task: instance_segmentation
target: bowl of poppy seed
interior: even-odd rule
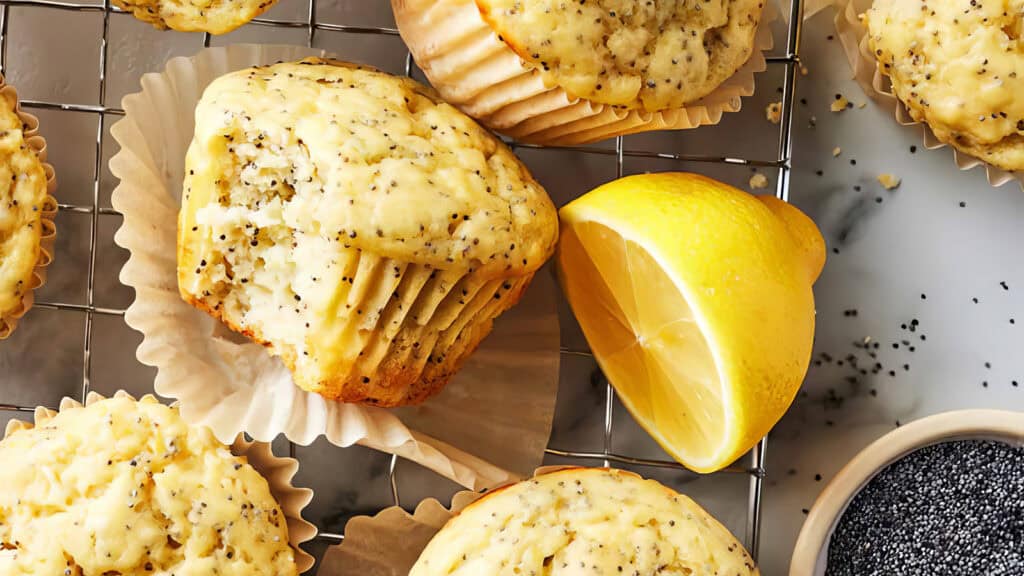
[[[838,473],[816,500],[802,528],[791,560],[790,576],[947,575],[1015,575],[1024,573],[1024,412],[989,410],[960,410],[926,417],[895,429],[865,448]]]

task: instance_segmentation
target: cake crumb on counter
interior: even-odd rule
[[[830,107],[831,111],[837,113],[842,111],[849,107],[850,103],[846,97],[841,94],[836,93],[834,101],[833,99]]]
[[[883,173],[878,176],[877,179],[882,186],[887,190],[891,190],[899,187],[901,183],[901,179],[897,176],[887,173]]]
[[[763,173],[755,172],[750,178],[748,184],[751,189],[765,189],[768,185],[768,181],[767,177]]]
[[[772,102],[766,107],[765,112],[766,117],[768,121],[774,124],[779,124],[781,117],[782,108],[781,106],[781,102]]]
[[[833,157],[838,157],[841,153],[841,148],[837,146],[833,148],[832,153]]]

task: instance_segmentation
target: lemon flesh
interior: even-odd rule
[[[603,186],[562,208],[558,267],[563,289],[600,366],[635,419],[678,461],[702,473],[723,468],[751,448],[779,419],[797,392],[808,365],[815,324],[811,285],[824,262],[824,244],[813,223],[793,207],[773,199],[761,199],[703,177],[687,174],[660,174],[628,177]]]

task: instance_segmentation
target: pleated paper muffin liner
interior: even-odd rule
[[[125,314],[126,323],[144,335],[136,355],[142,363],[156,367],[155,392],[179,401],[182,415],[190,422],[209,426],[221,441],[230,441],[243,431],[262,442],[280,435],[306,446],[322,435],[338,446],[359,444],[408,458],[471,489],[482,489],[529,473],[541,462],[551,429],[559,372],[559,334],[554,282],[547,270],[537,275],[521,302],[495,322],[493,331],[440,394],[417,406],[389,409],[332,401],[298,388],[282,361],[180,299],[176,271],[176,231],[186,151],[193,132],[195,107],[205,87],[220,75],[245,67],[326,55],[320,50],[285,46],[239,45],[205,49],[192,58],[172,58],[163,72],[143,76],[141,93],[127,96],[122,103],[127,115],[110,130],[122,149],[110,161],[111,171],[120,181],[112,196],[113,207],[125,215],[114,241],[131,253],[119,279],[136,290],[136,298]],[[465,286],[491,298],[478,297],[461,304],[454,298],[422,299],[431,319],[423,331],[439,325],[433,347],[456,355],[474,339],[462,328],[508,304],[527,283],[527,278],[505,285]],[[433,280],[416,266],[408,266],[397,284],[409,293],[440,286],[442,271]],[[367,285],[361,299],[393,293]],[[366,268],[390,265],[386,261],[367,254]],[[460,290],[469,280],[444,285]],[[380,347],[392,344],[383,338]],[[507,296],[492,298],[499,291]]]
[[[2,74],[0,74],[0,96],[13,106],[16,114],[26,127],[23,136],[26,142],[36,153],[43,167],[46,177],[47,194],[41,209],[41,224],[42,230],[37,263],[31,277],[30,284],[25,290],[20,304],[12,310],[6,312],[0,311],[0,341],[10,336],[20,319],[34,304],[34,291],[44,285],[46,278],[46,269],[53,260],[56,229],[54,221],[57,211],[57,202],[53,196],[56,186],[55,172],[52,166],[46,162],[47,156],[46,140],[39,134],[39,119],[20,108],[17,94],[13,86],[7,85]]]
[[[337,331],[348,334],[368,332],[372,336],[347,351],[356,359],[344,382],[327,384],[324,396],[350,402],[370,401],[372,405],[389,406],[398,403],[418,403],[437,393],[466,357],[489,332],[492,320],[517,302],[533,276],[505,279],[486,279],[457,270],[441,270],[429,266],[411,264],[373,254],[365,250],[352,248],[342,251],[337,260],[345,287],[339,306],[351,312]],[[392,388],[365,381],[363,376],[400,382]],[[411,388],[404,386],[410,375],[417,378]],[[230,338],[230,332],[225,330],[219,335]],[[256,340],[265,340],[264,335],[257,335]]]
[[[321,561],[319,572],[322,576],[406,576],[432,538],[447,522],[486,494],[472,491],[460,491],[453,496],[449,508],[432,498],[420,501],[412,514],[397,506],[387,508],[373,516],[358,516],[349,520],[345,528],[345,538],[342,543],[328,547]],[[532,476],[537,476],[576,467],[570,466],[549,466],[537,469]],[[496,487],[488,493],[514,483],[510,482]],[[619,471],[628,474],[633,472]]]
[[[867,95],[882,105],[892,109],[898,123],[904,126],[916,126],[920,128],[924,146],[930,150],[949,146],[953,151],[954,161],[961,171],[983,166],[989,183],[996,188],[1014,180],[1024,191],[1024,172],[1010,172],[987,163],[939,140],[925,123],[915,120],[904,105],[892,91],[891,84],[872,54],[868,42],[868,29],[859,17],[872,6],[872,0],[834,0],[835,16],[835,26],[855,78]]]
[[[298,468],[298,463],[295,459],[275,457],[269,444],[249,441],[240,435],[229,445],[233,455],[242,457],[267,481],[271,494],[280,506],[288,525],[289,543],[294,550],[296,564],[300,573],[310,569],[314,563],[314,558],[300,548],[300,545],[313,539],[317,532],[316,527],[302,518],[301,512],[311,502],[313,495],[312,489],[293,487],[292,480]],[[16,431],[44,424],[56,416],[58,412],[42,407],[37,407],[34,413],[34,424],[14,419],[8,421],[3,437],[7,437]],[[59,412],[82,407],[81,403],[65,396],[60,403]],[[87,396],[86,406],[105,399],[103,395],[93,392]],[[125,391],[117,391],[113,398],[136,399]]]
[[[443,97],[490,128],[524,142],[564,146],[591,143],[615,136],[655,130],[686,129],[719,123],[723,113],[739,111],[742,97],[753,95],[755,86],[754,75],[767,69],[764,53],[772,48],[773,41],[769,24],[778,16],[774,3],[768,2],[764,9],[750,58],[737,72],[706,96],[681,108],[655,112],[619,109],[585,99],[572,98],[559,86],[546,86],[539,71],[523,60],[499,38],[483,18],[473,0],[451,0],[443,2],[426,2],[422,0],[391,0],[400,32],[420,67]]]

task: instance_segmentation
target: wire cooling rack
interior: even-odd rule
[[[100,206],[105,133],[118,117],[125,115],[123,109],[106,105],[110,27],[110,14],[124,12],[106,0],[96,4],[46,0],[0,0],[0,74],[8,68],[8,41],[12,27],[11,8],[43,8],[82,13],[102,14],[102,30],[97,78],[98,96],[96,105],[44,100],[21,100],[24,108],[92,114],[98,116],[95,143],[91,199],[89,204],[59,204],[60,211],[89,219],[87,278],[84,304],[38,300],[34,307],[84,316],[81,395],[83,401],[91,390],[93,324],[97,316],[124,318],[124,309],[97,306],[95,295],[99,220],[101,215],[119,216],[118,211]],[[621,137],[615,139],[613,147],[576,147],[559,149],[580,154],[596,154],[614,158],[617,176],[622,177],[624,160],[628,158],[647,158],[756,167],[777,171],[775,195],[788,202],[793,143],[792,132],[795,87],[800,65],[799,52],[804,0],[792,0],[788,10],[786,37],[783,54],[766,56],[769,65],[782,67],[781,107],[776,156],[772,161],[720,155],[683,154],[627,149]],[[674,461],[635,457],[614,451],[612,442],[615,413],[615,391],[605,384],[603,451],[581,451],[550,445],[545,452],[551,456],[588,463],[664,468],[684,476],[694,475]],[[736,464],[716,474],[740,474],[749,476],[745,544],[754,558],[758,557],[767,442],[766,436],[750,452],[747,464]],[[395,28],[368,26],[353,26],[317,20],[317,0],[308,0],[305,18],[292,20],[257,18],[250,25],[305,31],[307,45],[312,46],[318,32],[327,31],[356,35],[399,35]],[[393,504],[401,505],[396,470],[397,458],[392,455],[386,476]],[[31,413],[35,407],[6,403],[0,388],[0,410]],[[317,538],[328,543],[340,542],[344,535],[321,530]],[[561,354],[568,356],[591,356],[589,351],[562,347]],[[407,52],[404,71],[411,76],[415,63]],[[537,146],[508,141],[513,148],[545,150]],[[212,36],[205,34],[202,45],[210,46]],[[295,456],[295,445],[290,443],[290,453]]]

